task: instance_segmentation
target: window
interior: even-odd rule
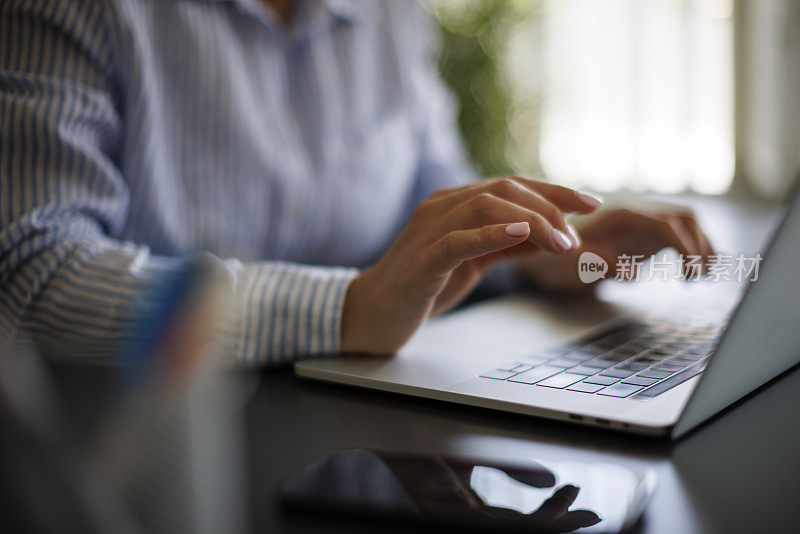
[[[538,2],[509,2],[507,9],[514,12],[496,18],[503,31],[494,31],[493,40],[482,38],[482,49],[498,62],[496,84],[508,88],[507,136],[503,153],[509,169],[533,175],[541,172],[558,183],[607,191],[623,189],[669,193],[691,190],[712,195],[728,190],[734,175],[733,30],[733,0],[542,0]],[[445,28],[445,48],[447,44],[448,17],[465,19],[465,10],[484,10],[480,1],[442,2],[436,8]]]

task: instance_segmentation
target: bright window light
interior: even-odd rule
[[[733,109],[733,37],[732,0],[544,0],[530,22],[515,25],[503,60],[514,92],[514,102],[523,115],[534,99],[538,104],[538,122],[512,119],[511,135],[515,138],[507,152],[509,163],[525,173],[534,161],[553,181],[605,191],[625,189],[673,193],[690,189],[703,194],[721,194],[731,186],[734,170]]]

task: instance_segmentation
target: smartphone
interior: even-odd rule
[[[352,449],[333,454],[312,464],[286,482],[281,489],[281,502],[286,508],[304,513],[317,512],[352,515],[469,527],[477,529],[536,532],[622,532],[638,521],[657,483],[653,470],[638,470],[614,464],[543,460],[511,463],[484,459],[401,453],[362,449]]]

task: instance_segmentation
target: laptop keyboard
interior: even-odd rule
[[[726,323],[724,320],[686,316],[682,319],[647,318],[623,324],[570,344],[555,347],[482,373],[480,377],[500,382],[506,382],[621,398],[630,397],[641,399],[653,398],[702,373]]]

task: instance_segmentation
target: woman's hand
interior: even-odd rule
[[[568,293],[578,293],[593,289],[594,284],[585,284],[578,278],[578,259],[584,251],[594,252],[608,263],[610,272],[607,277],[614,278],[619,256],[624,254],[646,258],[667,247],[671,247],[684,256],[701,256],[700,268],[706,271],[709,257],[714,254],[714,249],[699,225],[691,209],[677,205],[662,203],[643,203],[635,207],[629,206],[603,209],[575,224],[582,243],[580,247],[567,254],[556,257],[537,256],[520,260],[518,266],[522,277],[537,287],[551,292]],[[633,273],[622,273],[622,278]]]
[[[341,348],[345,352],[389,354],[400,348],[427,317],[440,313],[455,304],[475,286],[484,272],[498,261],[521,254],[543,251],[558,255],[567,253],[577,247],[578,240],[574,230],[566,223],[564,212],[591,213],[601,204],[598,199],[571,189],[515,176],[481,181],[467,186],[439,191],[417,208],[403,231],[386,254],[373,266],[361,273],[350,286],[344,302]]]

